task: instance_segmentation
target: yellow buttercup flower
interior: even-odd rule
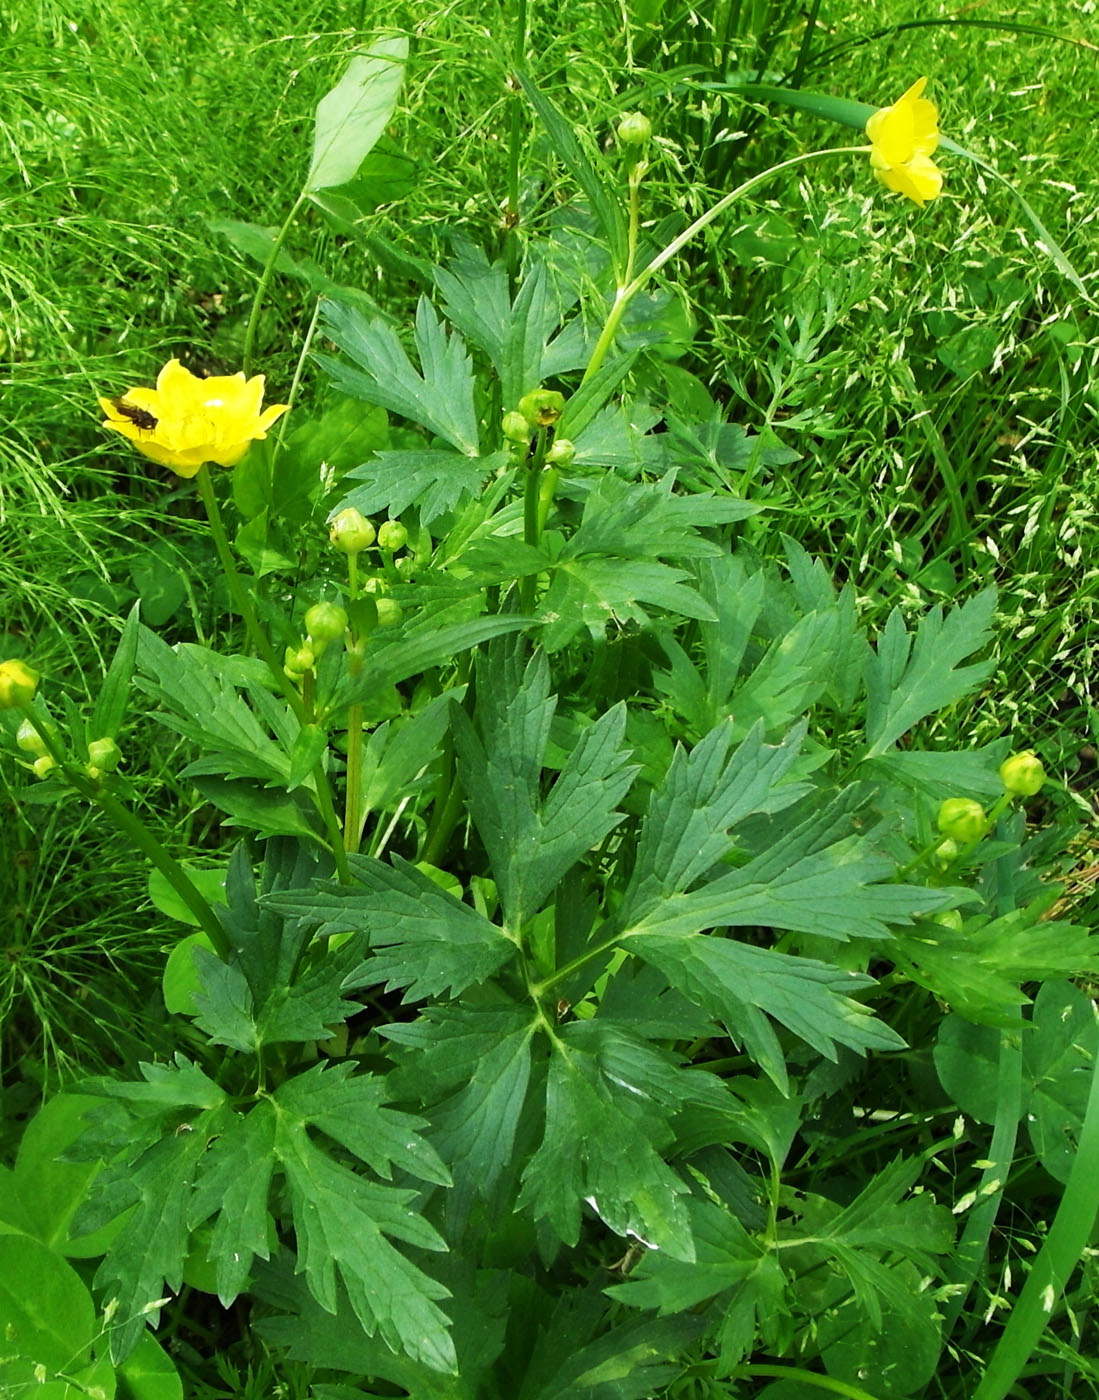
[[[173,358],[160,371],[155,388],[137,387],[116,398],[98,398],[106,417],[103,426],[124,435],[147,457],[185,477],[194,477],[204,462],[231,468],[241,460],[253,440],[265,438],[268,429],[287,409],[288,405],[273,405],[261,412],[265,380],[262,374],[246,380],[244,374],[198,378]]]
[[[889,188],[905,195],[921,206],[941,193],[943,175],[931,158],[939,143],[938,110],[934,103],[922,96],[928,80],[924,77],[913,84],[894,105],[878,109],[866,122],[866,132],[871,142],[870,161],[877,178]]]

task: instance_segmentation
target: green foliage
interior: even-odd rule
[[[89,1239],[71,1239],[68,1228],[99,1169],[98,1165],[57,1159],[86,1129],[84,1113],[94,1101],[82,1095],[61,1095],[53,1097],[33,1118],[21,1142],[15,1170],[3,1172],[3,1221],[0,1225],[0,1256],[5,1267],[0,1291],[0,1316],[7,1344],[0,1371],[5,1390],[15,1395],[31,1388],[54,1400],[71,1400],[80,1395],[132,1396],[137,1400],[182,1400],[182,1386],[174,1364],[152,1336],[145,1334],[127,1359],[114,1365],[107,1349],[105,1328],[84,1278],[68,1260],[100,1256],[119,1231],[110,1225]]]
[[[334,301],[325,305],[325,333],[350,356],[354,366],[323,356],[317,358],[329,371],[337,388],[417,422],[467,456],[477,456],[479,434],[473,403],[473,382],[468,355],[459,335],[446,333],[425,297],[418,304],[416,316],[416,343],[421,370],[415,369],[394,331],[384,324],[365,325],[353,309]]]
[[[1073,985],[1050,980],[1038,991],[1030,1022],[1013,1021],[1011,1034],[1022,1040],[1022,1092],[1017,1117],[1026,1123],[1034,1151],[1048,1172],[1059,1181],[1067,1181],[1085,1114],[1099,1035],[1093,1003]],[[935,1064],[942,1083],[963,1110],[980,1122],[991,1123],[997,1120],[997,1078],[1002,1032],[950,1015],[942,1021],[935,1048]]]
[[[871,759],[986,670],[957,664],[987,639],[988,602],[930,618],[912,647],[895,627],[890,651],[869,649],[848,607],[795,550],[791,582],[736,555],[718,560],[666,480],[623,512],[620,495],[603,487],[604,515],[585,509],[576,533],[626,558],[645,541],[682,559],[713,604],[696,623],[653,631],[675,667],[663,691],[690,716],[755,707],[750,728],[725,718],[654,770],[631,763],[624,704],[590,716],[552,692],[550,658],[521,639],[498,635],[445,709],[446,691],[396,732],[447,738],[477,841],[458,882],[400,856],[351,855],[345,880],[328,878],[322,831],[268,842],[258,889],[242,846],[231,860],[220,919],[231,950],[227,960],[197,947],[173,1001],[208,1045],[228,1052],[215,1079],[183,1053],[132,1083],[101,1077],[86,1086],[103,1100],[78,1151],[105,1164],[89,1181],[74,1229],[89,1232],[124,1217],[96,1280],[118,1303],[112,1355],[125,1358],[200,1239],[223,1305],[245,1293],[291,1308],[271,1334],[324,1365],[360,1365],[399,1380],[409,1366],[466,1377],[451,1270],[429,1259],[447,1248],[486,1288],[496,1261],[510,1261],[509,1308],[540,1282],[536,1253],[586,1255],[614,1236],[648,1262],[607,1297],[672,1316],[700,1306],[721,1366],[736,1366],[758,1343],[784,1352],[782,1320],[824,1310],[817,1352],[837,1375],[875,1365],[888,1391],[900,1352],[879,1342],[889,1326],[935,1355],[934,1314],[912,1298],[911,1279],[950,1251],[946,1209],[910,1191],[924,1172],[920,1157],[900,1156],[850,1204],[779,1188],[777,1175],[806,1119],[814,1063],[898,1052],[906,1039],[875,1012],[879,982],[865,970],[871,954],[924,976],[929,916],[977,893],[944,886],[911,847],[929,820],[915,795]],[[268,693],[257,670],[197,648],[143,639],[136,659],[169,724],[207,753],[191,774],[222,772],[255,791],[294,790],[292,714]],[[401,995],[413,1017],[370,1019],[377,1034],[328,1065],[302,1056],[363,1010],[362,991]],[[811,734],[811,704],[845,716],[870,779],[851,782]],[[592,1363],[641,1385],[660,1349],[633,1356],[634,1333],[606,1315]],[[822,624],[856,675],[805,673],[803,637]],[[741,1072],[729,1078],[684,1052],[684,1033],[707,1046],[723,1035],[742,1051]],[[1016,1002],[1035,967],[1001,941],[997,973]],[[392,754],[393,777],[375,779],[373,801],[394,801],[411,768],[379,742],[372,763]],[[1049,974],[1093,966],[1090,941],[1060,942]],[[346,1315],[362,1329],[365,1351],[333,1348],[325,1318]],[[720,624],[735,569],[748,626]],[[308,1294],[265,1291],[292,1265]],[[377,662],[384,669],[408,648],[381,639]],[[363,695],[333,673],[317,693]],[[991,920],[990,930],[1025,928],[1024,910]],[[506,1366],[499,1334],[482,1364]],[[826,1261],[845,1285],[814,1280]],[[245,802],[236,817],[266,831]],[[768,719],[794,725],[769,741]]]
[[[408,52],[408,40],[403,35],[377,39],[369,50],[352,58],[342,79],[318,104],[312,159],[305,186],[311,192],[346,184],[354,179],[393,115]]]

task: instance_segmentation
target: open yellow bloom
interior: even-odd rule
[[[287,409],[287,405],[273,405],[261,412],[265,380],[262,374],[246,380],[244,374],[198,378],[173,358],[160,371],[155,388],[136,387],[118,398],[98,398],[106,417],[104,426],[127,437],[145,456],[185,477],[194,477],[202,464],[210,462],[226,467],[236,466],[254,440],[265,438],[267,430]]]
[[[870,161],[878,179],[889,188],[905,195],[921,206],[941,193],[943,175],[931,158],[939,143],[938,112],[934,103],[922,96],[928,80],[924,77],[913,84],[896,103],[872,113],[866,124],[866,132],[872,144]]]

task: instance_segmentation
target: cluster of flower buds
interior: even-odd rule
[[[32,769],[37,777],[44,778],[56,769],[57,763],[37,725],[28,717],[21,722],[16,734],[16,742],[19,749],[30,757]],[[88,761],[83,770],[92,781],[97,782],[116,769],[123,760],[122,753],[114,737],[104,737],[88,742]]]
[[[284,672],[289,679],[296,681],[314,670],[316,662],[330,644],[345,638],[349,621],[347,612],[340,605],[326,601],[321,601],[311,606],[304,615],[305,635],[299,647],[287,647],[284,654]]]
[[[380,551],[391,555],[407,546],[409,537],[407,528],[398,520],[387,520],[377,527],[355,507],[347,507],[329,520],[329,537],[332,544],[344,553],[356,555],[375,544]]]
[[[88,764],[86,770],[89,777],[96,781],[115,770],[123,760],[122,752],[114,738],[106,737],[88,742]]]
[[[1032,751],[1022,751],[1009,757],[998,769],[1005,793],[989,815],[980,804],[971,798],[948,798],[941,803],[937,816],[937,826],[944,839],[935,850],[938,858],[948,863],[954,859],[962,848],[974,845],[983,838],[995,819],[1015,797],[1032,797],[1042,789],[1046,776],[1043,766]]]
[[[560,392],[539,388],[523,396],[516,407],[503,414],[502,427],[504,439],[533,456],[532,444],[535,434],[541,431],[547,435],[548,444],[543,460],[547,466],[569,466],[575,455],[575,447],[569,440],[555,437],[555,430],[564,412],[566,400]]]
[[[39,679],[38,674],[21,660],[10,660],[0,663],[0,709],[27,709],[33,700]],[[37,777],[44,778],[56,765],[38,728],[28,716],[22,720],[15,735],[18,748],[31,757],[33,769]]]
[[[310,646],[303,644],[300,648],[286,647],[284,655],[284,672],[289,679],[298,680],[307,673],[313,670],[316,660],[315,654]]]

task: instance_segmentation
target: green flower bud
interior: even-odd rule
[[[89,742],[88,749],[89,762],[102,773],[114,771],[122,759],[121,751],[114,738],[106,737]]]
[[[951,798],[943,801],[938,811],[937,820],[938,829],[945,835],[963,845],[968,845],[980,839],[986,833],[988,822],[984,811],[977,801],[966,798]]]
[[[554,441],[546,455],[546,464],[556,466],[568,466],[573,461],[576,451],[574,445],[570,440],[562,438]]]
[[[376,597],[378,624],[379,628],[390,628],[399,625],[403,619],[403,608],[392,598],[385,595]]]
[[[1032,751],[1023,751],[1009,757],[999,768],[999,775],[1006,791],[1014,795],[1026,797],[1034,795],[1039,792],[1045,781],[1046,775],[1042,764]]]
[[[337,548],[348,554],[357,554],[372,545],[375,539],[375,530],[371,522],[354,507],[350,507],[341,511],[329,521],[329,537],[332,544]]]
[[[56,766],[55,761],[50,755],[46,754],[39,757],[33,762],[33,770],[36,776],[41,779],[46,778],[49,774]]]
[[[558,422],[564,410],[565,398],[561,393],[540,388],[524,396],[519,402],[518,411],[525,419],[530,428],[548,428]]]
[[[308,671],[312,670],[315,663],[315,654],[309,646],[303,646],[298,649],[287,647],[284,656],[284,673],[292,679],[298,679]]]
[[[24,719],[20,724],[16,736],[17,747],[24,752],[38,756],[46,754],[48,750],[38,731],[29,719]]]
[[[342,607],[331,602],[323,601],[309,607],[304,616],[304,624],[315,655],[319,655],[328,644],[342,639],[348,626],[348,615]]]
[[[530,427],[524,414],[516,410],[511,410],[503,415],[502,424],[504,437],[508,440],[517,443],[528,443],[530,436]]]
[[[39,679],[38,674],[21,660],[10,660],[0,663],[0,708],[25,708],[33,699]]]
[[[944,868],[950,865],[957,858],[960,848],[954,839],[947,838],[940,843],[935,851],[936,860]]]
[[[389,520],[381,525],[378,532],[377,541],[379,549],[388,552],[394,552],[401,549],[406,545],[408,538],[408,532],[406,528],[399,520]]]
[[[620,142],[627,146],[643,146],[650,140],[652,131],[651,121],[643,114],[637,112],[624,115],[617,126],[617,135]]]

